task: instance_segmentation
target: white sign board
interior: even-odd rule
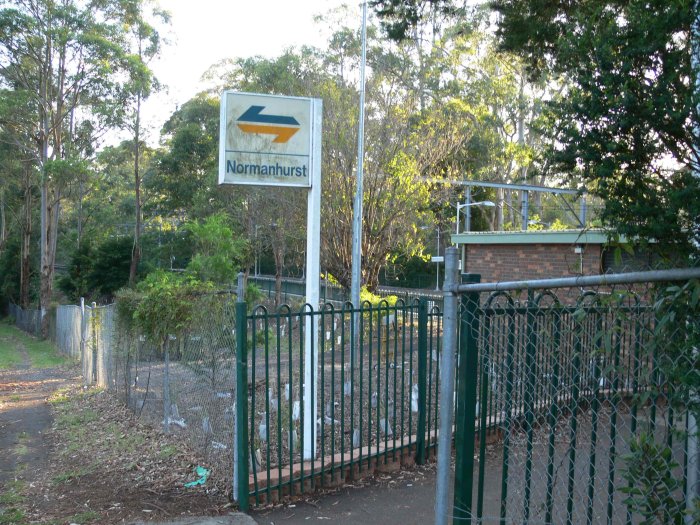
[[[255,94],[227,91],[222,94],[220,128],[219,184],[233,184],[298,187],[307,188],[306,302],[316,310],[320,303],[320,233],[322,101],[318,99]],[[318,407],[314,400],[318,399],[318,316],[307,315],[305,321],[304,362],[311,365],[304,367],[303,391],[304,413],[304,437],[302,445],[304,459],[314,459],[317,454],[317,431]]]
[[[240,93],[227,91],[222,94],[221,105],[219,174],[219,184],[238,184],[272,186],[311,187],[313,171],[312,158],[314,134],[314,99],[306,98]]]

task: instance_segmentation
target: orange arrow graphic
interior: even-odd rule
[[[255,124],[241,123],[237,123],[238,127],[244,132],[251,133],[272,134],[278,136],[271,142],[278,143],[285,143],[289,141],[294,134],[296,134],[299,128]]]

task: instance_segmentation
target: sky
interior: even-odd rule
[[[247,57],[261,55],[270,58],[280,55],[286,48],[305,44],[323,47],[331,30],[313,22],[314,15],[325,13],[344,4],[349,6],[350,13],[356,12],[358,29],[361,23],[360,0],[160,0],[161,7],[169,11],[172,17],[170,26],[164,34],[171,42],[164,49],[161,58],[153,62],[151,66],[160,82],[166,85],[166,91],[154,94],[144,105],[144,115],[150,142],[157,142],[160,128],[175,109],[191,98],[205,87],[200,81],[202,74],[213,64],[225,58]]]

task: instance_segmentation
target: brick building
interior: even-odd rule
[[[481,282],[493,282],[564,277],[583,275],[592,275],[619,271],[625,269],[641,269],[649,266],[651,261],[646,261],[645,257],[626,257],[622,264],[616,263],[611,250],[607,248],[607,236],[602,230],[575,230],[553,231],[542,231],[492,232],[471,232],[452,235],[452,242],[460,248],[462,268],[464,272],[481,274]]]

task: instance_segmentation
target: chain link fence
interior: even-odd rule
[[[61,305],[49,312],[49,336],[61,353],[72,357],[80,363],[84,384],[104,388],[113,392],[140,417],[166,432],[178,435],[201,452],[208,466],[214,470],[218,479],[231,479],[235,382],[235,327],[231,296],[217,295],[203,299],[199,313],[191,323],[164,341],[155,344],[129,328],[128,324],[120,321],[116,305],[90,306]],[[41,316],[39,310],[24,310],[11,303],[9,311],[19,328],[35,335],[40,333]]]
[[[448,377],[444,360],[456,357],[456,388],[449,391],[448,404],[456,391],[455,446],[457,450],[453,508],[445,512],[457,523],[700,523],[698,504],[698,427],[700,379],[700,272],[686,271],[682,276],[651,272],[628,275],[536,282],[447,285],[444,312],[429,300],[388,302],[356,309],[328,305],[320,311],[260,308],[236,314],[233,295],[194,297],[196,316],[160,342],[138,334],[114,307],[61,306],[51,313],[51,336],[62,352],[80,359],[85,383],[110,389],[140,417],[196,446],[219,479],[230,480],[235,449],[246,466],[238,488],[259,503],[310,490],[402,457],[429,455],[442,438],[451,443],[452,419],[443,437],[438,393]],[[311,371],[313,419],[303,403],[308,373],[305,333],[312,326],[318,326],[318,365]],[[9,306],[19,327],[37,334],[40,315]],[[305,427],[314,438],[315,455],[304,454]],[[236,420],[245,421],[245,440],[236,448]],[[446,312],[459,291],[462,304]]]
[[[8,313],[11,318],[14,318],[15,325],[22,330],[33,335],[38,336],[41,332],[41,314],[40,310],[24,309],[10,302],[8,309]]]
[[[700,383],[698,304],[700,271],[689,271],[682,278],[656,272],[584,280],[470,284],[460,285],[457,385],[455,496],[451,514],[455,523],[680,524],[700,523],[700,486],[698,482],[698,394]],[[445,330],[455,330],[445,320]]]

